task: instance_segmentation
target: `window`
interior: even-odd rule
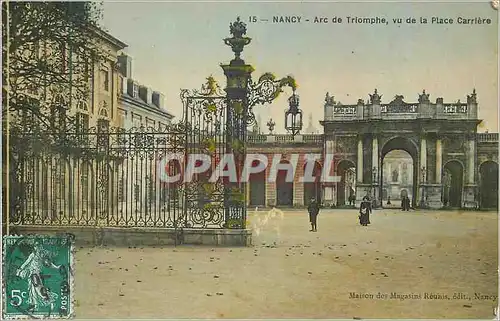
[[[83,101],[79,101],[77,105],[77,108],[80,110],[84,111],[88,111],[88,107],[87,103]]]
[[[108,113],[106,108],[101,108],[101,110],[99,112],[99,116],[103,117],[108,118]]]
[[[133,98],[138,98],[139,94],[139,88],[137,84],[133,84]]]
[[[77,113],[77,117],[76,122],[77,122],[76,127],[77,133],[81,134],[87,132],[89,128],[89,115],[82,113]]]
[[[105,91],[109,91],[109,72],[106,70],[101,70],[100,73],[100,77],[102,88]]]
[[[88,57],[84,55],[83,56],[82,60],[83,66],[83,76],[85,81],[90,81],[88,80],[92,77],[93,69],[91,63],[91,59]]]

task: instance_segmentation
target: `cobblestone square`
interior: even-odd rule
[[[442,211],[426,211],[402,212],[396,209],[374,210],[369,227],[362,227],[358,223],[356,210],[323,210],[318,219],[318,233],[309,232],[308,216],[304,210],[285,211],[282,220],[269,221],[253,237],[254,246],[245,248],[218,248],[187,246],[156,248],[78,248],[76,255],[75,289],[77,318],[350,318],[492,318],[497,304],[498,284],[497,265],[498,259],[497,212]],[[263,217],[264,212],[250,212],[250,221],[255,222],[256,217]]]

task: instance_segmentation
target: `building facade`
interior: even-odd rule
[[[327,93],[324,107],[323,134],[290,135],[284,134],[249,134],[248,153],[262,153],[271,158],[275,153],[284,154],[282,163],[294,162],[292,154],[298,157],[294,182],[284,184],[280,170],[273,181],[269,181],[269,170],[250,179],[247,197],[247,206],[305,206],[312,187],[307,187],[299,180],[303,172],[305,154],[318,153],[322,155],[318,162],[318,168],[329,166],[338,178],[338,182],[320,182],[313,187],[320,191],[313,193],[327,207],[352,206],[352,199],[358,207],[363,197],[368,196],[375,206],[386,206],[389,199],[394,207],[404,194],[411,198],[413,207],[430,208],[456,208],[485,209],[498,207],[498,133],[477,133],[477,126],[482,122],[477,118],[478,104],[475,89],[467,98],[466,102],[445,103],[442,98],[437,98],[434,104],[429,99],[429,94],[422,92],[415,103],[406,103],[399,94],[390,103],[382,103],[380,94],[375,90],[367,103],[360,99],[357,104],[349,105],[339,104]],[[310,124],[307,131],[315,131]]]
[[[163,94],[139,83],[133,78],[132,69],[132,57],[122,53],[118,58],[119,78],[120,90],[118,96],[119,105],[118,109],[120,126],[128,140],[143,138],[147,138],[149,134],[153,134],[156,139],[163,137],[162,132],[166,132],[174,116],[165,109],[165,98]],[[117,210],[123,212],[125,208],[130,213],[146,213],[151,207],[160,208],[169,202],[169,188],[159,180],[157,171],[154,162],[158,162],[158,157],[151,158],[147,153],[136,153],[138,148],[134,147],[134,153],[130,153],[121,163],[117,163],[113,171],[113,175],[116,182],[116,192],[117,196],[113,206],[117,207]]]
[[[312,197],[321,200],[323,194],[320,179],[323,166],[323,135],[313,134],[296,135],[284,134],[256,134],[248,136],[247,154],[262,154],[266,156],[270,165],[276,155],[280,155],[277,169],[274,173],[269,165],[264,172],[250,176],[247,191],[247,205],[251,207],[261,206],[266,207],[278,206],[285,207],[304,207]],[[304,182],[300,179],[304,176],[305,166],[308,161],[307,154],[317,154],[317,158],[314,162],[312,176],[316,178],[316,182]],[[287,171],[292,172],[292,168],[296,168],[293,174],[293,183],[286,180]]]
[[[469,95],[466,102],[444,103],[443,98],[438,98],[434,104],[429,99],[429,94],[422,92],[415,103],[406,103],[403,96],[397,95],[390,103],[382,103],[380,94],[375,90],[367,103],[360,99],[356,105],[342,105],[327,94],[324,107],[324,119],[321,123],[324,127],[326,153],[337,155],[339,160],[335,165],[341,177],[347,168],[353,168],[356,172],[356,200],[360,200],[365,196],[369,196],[377,207],[383,204],[383,181],[386,155],[393,150],[404,150],[412,157],[412,184],[411,193],[413,206],[428,208],[452,207],[457,208],[476,208],[494,204],[492,194],[498,192],[498,176],[481,177],[481,170],[486,173],[498,171],[498,134],[477,134],[477,126],[482,121],[477,118],[478,107],[476,91]],[[336,185],[324,187],[333,191],[327,195],[334,195],[332,201],[340,202],[341,196],[335,194]]]

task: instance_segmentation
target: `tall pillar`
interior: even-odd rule
[[[423,183],[426,181],[427,163],[427,154],[426,143],[426,139],[423,135],[421,138],[420,151],[420,160],[419,177],[419,181],[420,179],[422,184]],[[422,168],[424,168],[426,169],[424,178],[423,176],[422,178]]]
[[[436,141],[436,175],[435,180],[437,184],[441,184],[442,174],[442,142],[440,138],[439,137]]]
[[[466,208],[470,208],[472,209],[477,208],[478,203],[477,192],[477,188],[475,180],[475,172],[476,144],[474,135],[470,135],[467,139],[468,143],[467,154],[466,152],[467,158],[466,168],[467,176],[467,182],[464,187],[463,196],[464,194],[463,205]]]
[[[363,183],[363,143],[361,135],[358,139],[357,154],[357,180],[359,183]]]
[[[378,155],[378,139],[375,135],[372,140],[372,169],[375,168],[375,181],[372,182],[377,184],[378,180],[379,167],[378,160],[379,160]]]
[[[372,203],[374,207],[376,207],[380,206],[380,196],[381,198],[379,187],[379,175],[380,171],[379,164],[378,141],[378,138],[375,136],[373,136],[372,141],[372,172],[372,179],[374,178],[374,180],[372,180],[372,185],[373,191],[372,190],[373,203]],[[377,185],[377,187],[373,186],[373,184]]]
[[[468,184],[473,185],[475,184],[475,142],[474,138],[469,138],[468,143],[469,146],[468,151],[469,153],[467,159],[468,159],[467,166],[467,178]]]
[[[245,46],[251,42],[251,39],[245,36],[246,32],[246,26],[238,17],[236,22],[230,24],[230,32],[232,36],[224,39],[224,43],[231,47],[235,57],[229,63],[220,65],[226,77],[226,86],[225,90],[227,99],[225,132],[226,144],[225,149],[227,153],[232,153],[234,157],[237,172],[241,173],[244,165],[246,153],[247,125],[247,116],[249,113],[248,97],[249,85],[254,68],[241,59],[241,54]],[[237,182],[239,183],[224,184],[225,221],[224,228],[245,228],[247,209],[244,201],[247,186],[245,182]],[[208,82],[209,87],[214,83]]]

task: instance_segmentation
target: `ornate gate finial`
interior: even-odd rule
[[[246,28],[246,24],[241,21],[239,16],[236,21],[230,24],[230,32],[232,36],[231,38],[225,38],[224,41],[225,44],[231,47],[235,55],[235,59],[233,60],[239,61],[241,60],[240,56],[243,48],[251,42],[251,38],[245,37],[247,29]]]

